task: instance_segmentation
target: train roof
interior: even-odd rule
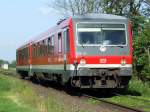
[[[60,23],[55,26],[42,33],[36,37],[27,42],[17,49],[18,50],[26,47],[29,46],[30,43],[32,43],[42,40],[43,38],[47,38],[45,37],[50,34],[50,33],[55,31],[60,28],[65,26],[66,25],[70,23],[68,22],[72,19],[106,19],[111,20],[115,19],[122,20],[127,20],[127,19],[126,17],[110,14],[106,14],[98,13],[100,14],[94,13],[87,13],[89,14],[77,15],[73,16],[67,19],[62,20],[64,21],[60,21],[58,22]]]
[[[87,13],[89,14],[78,15],[71,17],[74,19],[117,19],[126,20],[127,18],[122,16],[110,14],[105,14],[99,13],[101,14],[93,13]]]

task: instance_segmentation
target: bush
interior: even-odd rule
[[[150,32],[149,34],[150,28],[150,22],[148,26],[147,24],[148,28],[147,26],[138,36],[138,37],[135,38],[133,42],[134,42],[134,67],[138,77],[140,79],[144,82],[146,81],[150,81],[150,58],[149,60],[150,53],[149,55],[150,49]]]

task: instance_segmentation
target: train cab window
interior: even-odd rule
[[[123,30],[103,30],[103,44],[110,45],[125,45],[126,43],[126,38],[125,31]]]
[[[100,25],[94,24],[79,24],[78,27],[77,32],[78,30],[78,44],[83,45],[83,44],[88,45],[94,45],[102,43],[101,42],[101,37],[102,39],[101,34],[101,30]]]
[[[78,42],[79,45],[84,45],[82,44],[87,45],[126,45],[126,35],[125,28],[124,24],[103,24],[87,23],[89,24],[85,23],[81,23],[77,25]]]
[[[60,32],[58,35],[58,52],[61,53],[62,51],[62,34]]]

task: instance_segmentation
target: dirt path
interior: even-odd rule
[[[59,102],[59,104],[63,106],[65,111],[68,112],[126,112],[126,110],[119,109],[115,107],[105,104],[100,102],[101,103],[93,103],[87,100],[88,99],[83,99],[77,96],[74,96],[70,95],[63,90],[58,90],[54,88],[50,87],[40,86],[42,85],[37,85],[30,83],[33,87],[37,93],[39,97],[41,97],[45,99],[46,99],[50,96],[54,97],[57,102]]]

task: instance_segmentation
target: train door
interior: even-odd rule
[[[32,44],[31,42],[29,45],[28,51],[29,49],[28,54],[29,52],[28,57],[29,72],[28,75],[30,76],[34,75],[32,73],[32,50],[33,52],[32,47],[33,49]]]
[[[67,56],[68,58],[68,53],[70,48],[69,35],[69,30],[67,28],[63,30],[63,35],[64,39],[63,37],[64,49],[64,53],[63,51],[64,59],[64,69],[66,72],[67,66],[67,60],[68,62],[67,58],[68,60]]]
[[[63,52],[64,58],[64,69],[66,72],[66,29],[64,29],[63,34],[64,39],[63,37],[63,39],[64,43],[63,41],[64,45],[64,54]]]

